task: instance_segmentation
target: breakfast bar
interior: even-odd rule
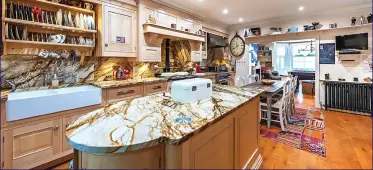
[[[109,105],[104,108],[91,112],[79,118],[68,126],[66,132],[67,141],[74,149],[74,168],[108,169],[125,168],[193,168],[197,169],[204,168],[259,168],[262,162],[262,158],[259,149],[259,97],[265,90],[258,88],[253,89],[247,88],[243,89],[227,86],[213,85],[212,96],[195,102],[182,104],[174,101],[169,93],[162,93],[123,101]]]

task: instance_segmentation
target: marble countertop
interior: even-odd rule
[[[33,91],[36,90],[54,89],[61,88],[74,86],[89,85],[93,85],[100,88],[108,88],[119,87],[123,87],[131,85],[144,84],[162,82],[167,82],[167,80],[166,79],[158,78],[144,78],[140,79],[133,79],[117,81],[103,81],[89,82],[82,84],[64,84],[54,88],[50,86],[33,87],[27,88],[19,88],[14,91],[15,92]],[[14,93],[9,91],[11,90],[2,90],[1,93],[1,99],[2,101],[6,101],[9,93]]]
[[[257,89],[251,90],[249,88],[241,89],[225,86],[215,85],[211,97],[187,104],[182,104],[175,102],[171,99],[170,94],[158,94],[119,102],[89,113],[79,118],[68,126],[66,130],[67,142],[74,148],[83,152],[96,153],[117,153],[138,150],[156,145],[160,143],[165,143],[173,145],[177,145],[221,119],[258,95],[262,94],[264,90]]]

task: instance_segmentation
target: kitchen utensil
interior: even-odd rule
[[[56,24],[58,25],[62,25],[62,21],[63,17],[62,11],[60,8],[56,14],[57,15],[56,18]]]
[[[7,22],[5,25],[5,35],[6,39],[9,39],[9,26]]]
[[[84,15],[84,29],[88,29],[88,20],[87,15]]]
[[[70,54],[67,50],[63,50],[61,54],[61,58],[62,57],[66,59],[69,58]]]
[[[19,33],[19,31],[18,26],[15,26],[15,36],[16,40],[21,40]]]
[[[38,55],[38,56],[46,58],[47,56],[48,58],[48,54],[49,54],[47,50],[43,49],[41,49]]]
[[[73,24],[71,12],[69,10],[68,15],[68,22],[70,27],[74,27],[74,24]]]
[[[44,10],[43,9],[41,16],[41,21],[42,23],[46,23],[45,16],[46,11]]]
[[[80,17],[79,20],[80,21],[79,28],[84,29],[84,17],[82,13],[78,16]]]
[[[75,16],[74,23],[75,21],[75,27],[80,28],[79,26],[80,24],[80,19],[79,14],[78,12]]]
[[[23,20],[24,16],[23,15],[23,6],[19,5],[18,7],[19,19]]]
[[[81,35],[79,38],[79,45],[84,45],[85,42],[83,37]]]
[[[90,10],[92,10],[94,6],[93,5],[93,4],[86,2],[83,3],[83,8]]]
[[[66,38],[66,35],[61,34],[61,39],[59,43],[64,43]]]
[[[27,33],[28,35],[27,31],[27,27],[26,26],[23,30],[22,35],[22,40],[27,40]]]
[[[67,13],[65,10],[63,17],[63,22],[62,22],[64,26],[69,26],[68,15],[67,17]]]

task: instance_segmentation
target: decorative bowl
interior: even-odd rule
[[[275,82],[272,80],[264,79],[260,82],[264,85],[271,85]]]

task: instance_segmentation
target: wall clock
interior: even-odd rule
[[[231,39],[230,43],[229,47],[230,45],[230,50],[232,55],[236,57],[238,57],[242,56],[245,51],[245,42],[243,38],[236,33],[236,35]]]

